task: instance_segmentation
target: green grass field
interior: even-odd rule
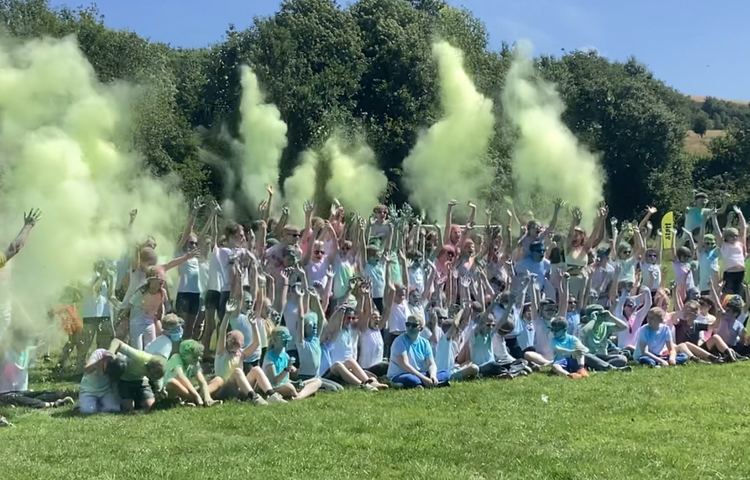
[[[649,479],[750,479],[750,464],[743,459],[749,437],[748,364],[675,367],[657,370],[638,368],[631,373],[592,374],[591,378],[574,381],[540,374],[512,381],[488,380],[459,384],[440,390],[381,392],[346,391],[340,394],[323,394],[298,404],[263,407],[232,403],[210,409],[183,408],[144,414],[80,418],[66,409],[46,412],[13,409],[2,411],[17,427],[0,430],[0,478],[16,480],[97,479],[371,479]]]

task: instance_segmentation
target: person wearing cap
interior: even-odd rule
[[[179,350],[179,343],[182,339],[184,331],[184,320],[173,313],[162,316],[161,323],[162,333],[153,341],[147,345],[144,349],[147,353],[156,354],[160,355],[168,359],[172,356],[173,344],[177,344]]]
[[[393,343],[390,354],[387,376],[394,388],[426,388],[445,386],[449,385],[450,373],[445,370],[438,370],[429,341],[419,334],[424,326],[424,319],[416,316],[409,316],[406,322],[406,332],[398,336]]]
[[[709,201],[708,194],[701,192],[696,192],[691,206],[686,207],[684,225],[683,227],[685,231],[682,236],[683,243],[687,243],[689,240],[688,232],[695,236],[701,229],[705,228],[705,224],[712,210],[707,207]],[[720,213],[724,213],[726,209],[726,204],[720,208]]]
[[[737,216],[739,221],[739,228],[727,227],[722,232],[717,219],[717,213],[713,212],[711,216],[714,230],[717,235],[716,240],[723,262],[723,271],[722,278],[724,282],[722,294],[729,294],[742,295],[743,291],[742,286],[745,274],[745,265],[747,258],[747,249],[746,245],[747,231],[747,224],[744,215],[739,207],[734,206],[733,209]]]
[[[701,232],[697,248],[698,252],[698,287],[702,296],[706,296],[710,295],[710,290],[709,283],[712,279],[718,285],[720,269],[719,263],[720,251],[717,247],[716,237],[712,234],[705,233],[706,225],[704,221],[701,228]]]

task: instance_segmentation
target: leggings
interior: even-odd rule
[[[397,383],[403,385],[403,388],[415,388],[419,386],[424,386],[420,378],[413,374],[407,373],[403,373],[395,376],[389,380],[393,383]],[[443,370],[437,372],[436,376],[438,380],[438,387],[445,386],[447,385],[450,379],[450,372]],[[429,376],[429,372],[420,372],[425,376]]]
[[[627,358],[623,355],[588,354],[585,354],[585,365],[595,371],[605,371],[614,367],[619,368],[626,366],[627,362]]]
[[[130,336],[130,346],[138,350],[144,350],[146,346],[154,340],[155,340],[156,336],[155,324],[153,322],[149,323],[144,323],[143,320],[133,321],[131,319],[129,328]]]
[[[26,391],[22,391],[18,392],[7,392],[0,395],[0,404],[5,405],[9,405],[18,407],[37,408],[45,408],[48,404],[66,397],[65,393],[57,391],[40,391],[36,392]]]

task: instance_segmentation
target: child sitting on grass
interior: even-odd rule
[[[638,332],[638,340],[634,357],[636,358],[639,364],[646,365],[651,367],[672,366],[685,363],[689,357],[683,353],[677,353],[670,328],[664,324],[665,311],[657,306],[649,310],[646,316],[647,324],[642,326]]]
[[[183,401],[190,402],[195,405],[208,407],[221,402],[212,399],[207,383],[200,366],[204,350],[203,345],[194,340],[187,340],[180,345],[179,353],[172,356],[167,362],[164,379],[168,396],[172,398],[177,398]],[[193,380],[197,381],[200,389],[200,394],[193,385]]]
[[[566,319],[558,316],[552,319],[550,326],[551,333],[552,333],[550,341],[554,356],[554,361],[552,365],[553,371],[558,374],[573,379],[577,379],[588,377],[585,367],[584,355],[588,353],[588,349],[583,345],[579,339],[574,336],[567,333],[568,323]]]
[[[298,391],[296,387],[290,382],[290,374],[295,374],[297,370],[292,364],[293,363],[286,352],[286,348],[292,339],[291,335],[286,327],[276,327],[273,331],[269,340],[269,349],[264,359],[263,368],[275,391],[285,399],[292,400],[301,400],[309,397],[316,393],[321,386],[321,381],[318,377],[305,381],[300,384],[302,388]]]

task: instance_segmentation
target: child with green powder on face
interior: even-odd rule
[[[173,355],[168,361],[165,369],[164,382],[169,397],[192,403],[199,406],[211,406],[222,402],[211,399],[209,388],[200,366],[204,350],[203,345],[193,340],[187,340],[181,343],[178,354]],[[193,380],[199,384],[200,392],[193,386]]]
[[[309,397],[316,393],[321,386],[321,382],[319,378],[314,378],[300,383],[301,389],[298,391],[296,387],[290,382],[290,375],[296,374],[297,370],[293,365],[289,356],[286,352],[286,348],[293,338],[286,327],[277,327],[272,331],[269,341],[269,350],[264,358],[263,367],[265,373],[271,382],[275,391],[287,400],[301,400]]]
[[[593,304],[584,308],[581,319],[582,325],[579,331],[581,342],[590,350],[585,356],[587,366],[596,371],[618,370],[625,371],[630,371],[631,367],[627,365],[627,358],[623,355],[609,355],[608,346],[612,336],[628,328],[628,324],[614,316],[610,311],[604,309],[601,305]]]
[[[558,316],[552,319],[550,328],[552,333],[551,340],[551,345],[554,352],[554,362],[552,366],[553,371],[558,374],[573,379],[577,379],[588,377],[585,367],[585,361],[584,356],[589,350],[583,345],[579,339],[571,335],[566,332],[568,324],[566,319]]]

